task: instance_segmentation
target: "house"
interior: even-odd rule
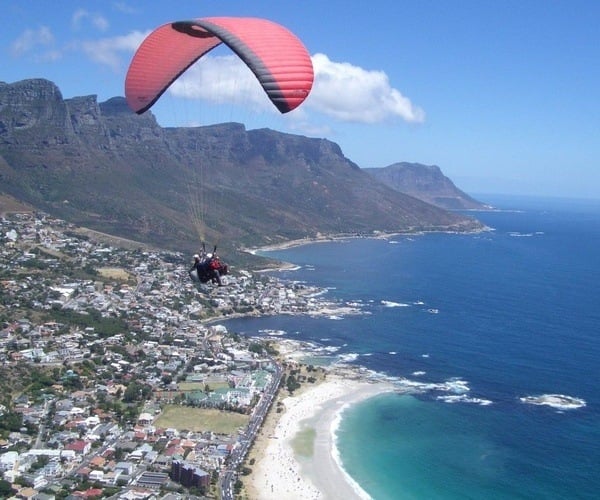
[[[169,481],[169,477],[167,473],[162,473],[146,471],[137,479],[136,484],[139,486],[146,487],[154,489],[160,489],[163,485]]]
[[[97,469],[101,469],[105,466],[106,462],[106,458],[99,456],[94,456],[90,461],[90,466],[95,468]]]
[[[159,454],[156,458],[153,464],[159,467],[168,468],[170,467],[173,460],[173,457],[168,455],[163,454]]]
[[[69,450],[73,451],[77,454],[82,456],[86,455],[90,452],[91,448],[91,441],[77,440],[67,444],[64,448],[64,450]]]
[[[153,420],[153,416],[149,413],[141,413],[139,417],[138,418],[138,423],[143,426],[151,424]]]
[[[145,488],[138,487],[134,487],[129,489],[123,493],[119,495],[119,499],[124,500],[155,500],[159,497],[150,490]]]
[[[122,475],[122,471],[118,470],[120,471],[110,471],[104,474],[104,483],[107,484],[117,484],[117,483],[119,479]]]
[[[135,465],[131,462],[120,462],[115,465],[115,471],[119,470],[120,471],[124,474],[128,475],[132,475],[135,469]]]
[[[103,494],[103,490],[98,488],[89,488],[89,489],[82,491],[77,491],[73,492],[73,496],[81,498],[86,498],[90,499],[95,498],[101,498]]]
[[[94,482],[99,481],[97,482],[102,482],[104,479],[104,472],[100,470],[91,470],[88,476],[89,481]]]
[[[15,451],[10,451],[0,455],[0,472],[10,470],[14,468],[18,461],[19,457],[19,453]]]

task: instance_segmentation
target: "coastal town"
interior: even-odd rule
[[[219,324],[219,320],[244,315],[329,313],[347,306],[325,301],[320,289],[297,283],[284,282],[268,274],[236,269],[223,278],[225,287],[193,284],[188,275],[189,257],[179,253],[122,246],[95,237],[70,224],[40,212],[6,214],[0,220],[0,367],[2,371],[0,410],[0,498],[113,498],[126,499],[233,498],[242,486],[239,477],[250,472],[244,461],[281,385],[291,392],[312,377],[302,376],[293,364],[284,363],[269,338],[246,338]]]

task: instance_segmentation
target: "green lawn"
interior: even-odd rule
[[[205,386],[208,385],[210,390],[214,391],[218,389],[226,388],[230,387],[226,381],[222,381],[192,382],[185,382],[179,382],[177,386],[179,391],[204,391]]]
[[[210,409],[195,408],[176,405],[167,405],[154,423],[155,427],[170,428],[174,428],[179,430],[202,431],[211,431],[216,433],[231,434],[235,434],[239,428],[247,425],[249,416],[236,413]]]

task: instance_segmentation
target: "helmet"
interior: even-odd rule
[[[201,257],[197,254],[196,254],[192,257],[195,259],[199,259]]]
[[[212,256],[212,253],[208,253],[207,256],[207,258],[210,258],[208,259],[212,258],[213,254]]]

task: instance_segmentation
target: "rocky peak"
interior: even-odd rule
[[[0,84],[0,140],[7,142],[26,144],[37,144],[41,140],[47,144],[68,143],[74,136],[66,106],[59,88],[53,83],[44,79],[29,79],[9,85],[5,84]],[[35,135],[42,133],[41,137]],[[30,133],[35,129],[35,134]]]
[[[436,165],[424,165],[419,163],[399,162],[383,168],[369,168],[365,170],[379,181],[398,191],[446,209],[482,209],[490,207],[474,199],[456,187],[452,181],[442,173],[441,169]]]

